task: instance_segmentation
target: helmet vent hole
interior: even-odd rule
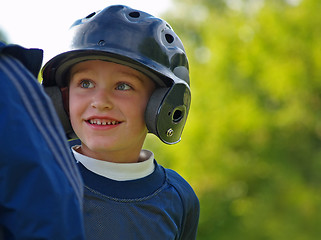
[[[166,41],[169,43],[173,43],[174,39],[174,37],[170,34],[165,34]]]
[[[97,13],[95,12],[94,12],[90,14],[85,18],[87,19],[91,18]]]
[[[180,110],[175,110],[175,112],[173,114],[173,120],[176,124],[177,123],[183,118],[183,112]]]
[[[98,43],[99,46],[104,46],[105,44],[105,40],[100,40]]]
[[[140,17],[140,13],[135,11],[136,12],[130,12],[129,15],[130,17],[135,18],[139,18]]]

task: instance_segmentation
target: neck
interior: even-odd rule
[[[98,160],[117,163],[136,163],[141,161],[145,161],[140,156],[141,148],[134,149],[130,149],[130,151],[101,151],[91,151],[86,145],[82,144],[79,148],[75,149],[77,152],[84,155]]]

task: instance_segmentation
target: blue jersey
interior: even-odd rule
[[[85,230],[87,239],[96,240],[108,239],[109,240],[130,239],[145,240],[172,240],[176,239],[189,240],[195,240],[199,217],[199,203],[198,199],[190,185],[178,174],[172,170],[166,169],[159,165],[154,160],[155,168],[153,173],[141,179],[125,181],[118,181],[112,180],[94,173],[85,168],[81,163],[78,163],[85,185],[84,212]]]
[[[28,50],[18,46],[0,44],[0,146],[0,239],[26,239],[79,240],[84,239],[83,217],[82,212],[83,184],[78,170],[68,146],[63,130],[53,107],[35,77],[39,71],[42,59],[42,50]]]

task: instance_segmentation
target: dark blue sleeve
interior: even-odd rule
[[[193,189],[179,174],[172,170],[166,169],[167,174],[169,183],[177,190],[180,196],[184,210],[183,218],[180,235],[179,239],[184,240],[195,240],[196,238],[199,219],[200,211],[200,206],[199,201]]]
[[[7,239],[69,239],[84,239],[82,208],[83,187],[81,178],[70,151],[61,126],[48,97],[44,93],[41,86],[24,65],[10,54],[4,54],[0,46],[0,160],[0,238]]]

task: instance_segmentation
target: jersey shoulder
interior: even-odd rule
[[[175,171],[171,169],[165,169],[167,180],[168,183],[175,188],[184,203],[191,203],[194,207],[196,203],[197,207],[199,205],[199,201],[193,189],[189,183],[179,174]]]

